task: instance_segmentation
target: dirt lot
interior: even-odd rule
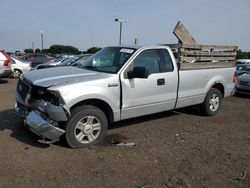
[[[12,79],[6,79],[7,82],[0,80],[0,187],[145,187],[250,187],[250,98],[246,96],[231,97],[224,99],[220,112],[214,117],[208,117],[200,116],[199,110],[190,108],[143,117],[112,125],[105,142],[100,146],[84,149],[69,149],[63,141],[49,146],[36,143],[36,137],[23,126],[22,120],[18,118],[13,110],[16,80]],[[137,146],[117,146],[109,142],[120,139],[126,142],[134,142]]]

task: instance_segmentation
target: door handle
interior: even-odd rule
[[[165,85],[165,79],[163,77],[162,79],[158,79],[157,81],[157,85]]]

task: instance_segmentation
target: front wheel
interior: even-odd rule
[[[206,96],[205,100],[201,107],[201,109],[204,115],[211,116],[212,116],[216,115],[219,109],[222,97],[222,96],[221,92],[217,89],[215,88],[211,88],[208,92]]]
[[[103,112],[103,111],[96,107],[91,105],[84,105],[82,106],[77,108],[72,111],[71,116],[71,117],[66,124],[65,131],[65,137],[68,144],[71,148],[89,147],[90,146],[95,145],[103,140],[106,135],[107,131],[108,124],[106,116]]]

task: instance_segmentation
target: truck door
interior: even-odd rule
[[[121,75],[122,95],[121,119],[125,119],[138,116],[155,113],[163,111],[172,109],[174,108],[177,96],[177,87],[178,81],[177,70],[176,66],[172,63],[171,57],[167,49],[163,48],[157,49],[147,49],[142,51],[133,59],[125,70]],[[133,70],[134,67],[146,67],[148,70],[148,78],[133,78],[129,79],[127,75],[129,71]]]

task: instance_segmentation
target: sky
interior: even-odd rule
[[[49,48],[52,44],[72,45],[83,51],[91,47],[102,47],[116,45],[119,43],[119,23],[114,21],[115,18],[125,19],[127,22],[123,24],[122,37],[122,44],[129,45],[133,44],[136,37],[141,45],[163,44],[170,43],[177,43],[177,39],[172,32],[177,22],[181,21],[188,29],[197,42],[201,44],[228,45],[236,45],[244,51],[250,51],[250,0],[145,0],[0,0],[0,48],[11,52],[18,50],[22,51],[26,48],[32,48],[32,41],[34,41],[34,48],[41,48],[41,35],[40,31],[43,31],[44,41],[44,48]]]

